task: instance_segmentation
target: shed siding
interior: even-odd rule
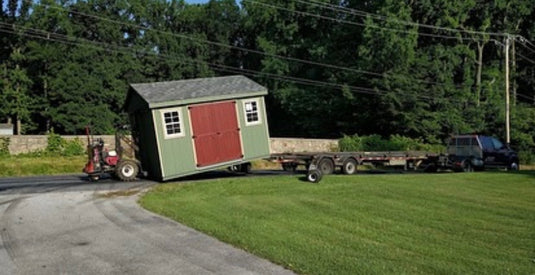
[[[147,171],[152,177],[161,178],[161,173],[159,155],[158,151],[156,135],[155,136],[152,113],[147,110],[143,112],[137,112],[132,114],[130,118],[131,124],[136,129],[132,129],[136,132],[139,148],[138,156],[143,166],[143,169]]]
[[[130,92],[127,97],[127,101],[125,105],[128,113],[133,113],[137,111],[143,110],[146,111],[149,107],[148,103],[143,100],[140,95],[134,92]]]
[[[265,157],[269,156],[270,152],[268,128],[267,121],[264,98],[260,97],[256,98],[241,99],[239,103],[237,104],[243,144],[244,155],[244,159],[248,160]],[[244,103],[244,101],[248,101],[252,99],[258,100],[258,105],[261,123],[253,125],[246,125]]]
[[[155,109],[152,113],[155,123],[155,131],[157,131],[163,172],[163,179],[169,179],[196,170],[193,149],[193,142],[191,138],[191,131],[189,115],[186,107],[177,107],[181,111],[182,125],[182,129],[184,132],[184,136],[165,139],[165,131],[163,123],[162,114],[163,109]]]

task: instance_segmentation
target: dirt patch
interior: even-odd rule
[[[108,198],[123,197],[132,196],[137,194],[142,190],[140,189],[126,189],[128,190],[123,190],[113,191],[109,192],[101,193],[96,194],[96,197],[103,198]]]

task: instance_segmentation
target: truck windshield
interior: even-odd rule
[[[481,135],[480,140],[482,144],[483,149],[490,150],[494,150],[494,145],[492,141],[492,138],[484,136],[482,136]]]
[[[492,142],[494,146],[495,149],[500,149],[504,148],[503,142],[502,144],[499,140],[495,139],[497,138],[492,138]]]

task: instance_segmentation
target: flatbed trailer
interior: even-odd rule
[[[383,152],[318,152],[296,153],[280,153],[272,154],[268,160],[280,163],[285,171],[295,171],[298,166],[304,166],[308,172],[307,179],[312,182],[319,182],[323,174],[332,174],[339,167],[341,172],[348,175],[356,173],[358,165],[370,164],[376,166],[394,166],[401,167],[405,170],[416,170],[425,161],[432,157],[436,157],[438,154],[421,151],[385,151]]]

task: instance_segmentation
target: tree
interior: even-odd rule
[[[29,88],[32,82],[22,65],[25,59],[20,48],[15,48],[8,60],[2,67],[2,93],[1,91],[3,105],[2,107],[3,113],[16,123],[15,134],[20,135],[23,133],[22,121],[29,122],[30,111],[29,111],[32,101],[31,97],[28,96]]]

